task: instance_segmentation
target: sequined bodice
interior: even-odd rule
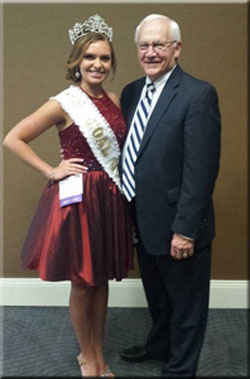
[[[83,164],[89,168],[89,170],[103,170],[99,162],[97,161],[88,144],[87,141],[80,131],[77,125],[73,123],[68,127],[59,133],[59,135],[61,146],[64,152],[64,159],[75,158],[83,158],[84,160]],[[124,142],[126,133],[126,127],[124,118],[123,118],[121,110],[117,107],[107,95],[105,92],[103,97],[99,98],[90,97],[90,98],[108,122],[114,133],[116,137],[118,143],[121,149]]]

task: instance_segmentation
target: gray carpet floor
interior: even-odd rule
[[[70,321],[68,308],[64,307],[5,307],[1,309],[3,320],[1,333],[3,333],[3,377],[80,377],[80,372],[76,359],[79,349]],[[210,309],[207,332],[205,341],[200,358],[197,375],[199,377],[249,377],[248,362],[249,358],[248,349],[248,311],[243,309]],[[135,344],[144,343],[151,324],[147,308],[109,308],[108,313],[105,340],[105,357],[116,376],[133,377],[159,377],[163,363],[152,360],[137,364],[124,362],[119,356],[120,351]]]

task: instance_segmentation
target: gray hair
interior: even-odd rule
[[[135,40],[136,44],[138,42],[138,38],[139,32],[141,27],[144,23],[149,22],[155,19],[163,19],[169,23],[170,29],[170,36],[171,40],[176,40],[177,42],[181,42],[181,35],[179,25],[173,20],[166,16],[158,14],[150,14],[144,18],[136,28],[135,33]]]

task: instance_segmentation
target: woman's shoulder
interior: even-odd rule
[[[51,100],[63,97],[63,96],[67,96],[68,95],[76,90],[77,90],[77,86],[71,85],[69,87],[65,88],[59,92],[58,92],[54,95],[52,95],[49,99]]]
[[[106,91],[107,96],[120,108],[120,104],[119,97],[117,96],[118,95],[110,91]]]

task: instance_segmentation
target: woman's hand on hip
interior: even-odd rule
[[[87,172],[88,171],[87,167],[81,164],[84,160],[85,159],[77,158],[72,158],[65,160],[63,159],[59,165],[58,167],[53,168],[52,177],[53,180],[60,180],[70,175],[83,174]]]

